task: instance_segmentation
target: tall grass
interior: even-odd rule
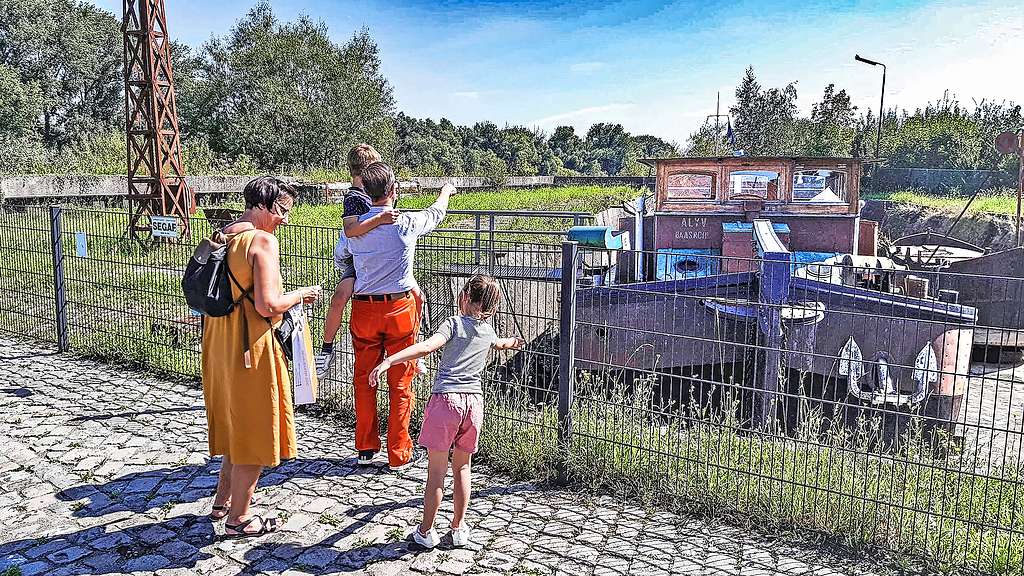
[[[852,429],[837,428],[823,434],[820,412],[802,409],[797,433],[792,437],[753,433],[736,420],[736,404],[727,402],[721,409],[700,408],[691,418],[655,409],[649,386],[629,387],[582,372],[578,376],[573,418],[575,433],[564,461],[571,477],[583,486],[669,508],[721,517],[763,530],[793,530],[818,534],[851,549],[898,553],[892,561],[924,564],[926,571],[949,573],[965,570],[996,574],[1018,574],[1024,566],[1024,507],[1021,503],[1023,472],[1020,467],[992,470],[986,475],[975,474],[973,456],[938,450],[917,421],[894,446],[876,441],[883,435],[880,419],[861,418]]]
[[[970,194],[936,195],[923,190],[913,189],[906,189],[887,193],[870,194],[865,197],[871,199],[884,200],[935,209],[956,214],[962,210],[970,198]],[[1016,213],[1016,191],[1009,189],[984,190],[972,203],[968,210],[968,214],[988,214],[1011,215]]]

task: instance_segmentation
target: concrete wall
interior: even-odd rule
[[[645,187],[654,189],[655,181],[654,177],[605,176],[604,176],[555,176],[552,183],[557,186],[625,186],[639,189]]]
[[[95,200],[124,198],[127,194],[127,177],[116,175],[109,176],[73,175],[27,175],[0,177],[0,201],[9,200],[19,201],[69,199]],[[501,187],[580,186],[627,186],[635,188],[653,187],[654,179],[641,177],[574,177],[552,176],[516,176],[507,178]],[[218,201],[239,194],[252,176],[223,176],[188,176],[187,180],[199,196],[199,201],[203,204],[204,196],[211,195],[210,200]],[[404,192],[436,191],[449,182],[462,189],[492,189],[496,187],[492,181],[483,177],[413,177],[401,183]],[[349,182],[334,182],[325,184],[307,184],[302,186],[300,192],[305,199],[314,201],[318,199],[325,200],[349,188]]]
[[[127,195],[127,176],[111,175],[26,175],[0,177],[0,200],[21,200],[51,198],[101,198],[122,197]],[[252,176],[223,176],[188,176],[187,181],[197,193],[218,192],[240,192]]]

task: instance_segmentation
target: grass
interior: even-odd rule
[[[450,210],[480,210],[495,211],[540,210],[595,213],[636,196],[636,191],[627,187],[564,187],[556,188],[518,189],[481,192],[468,192],[456,194],[449,205]],[[341,228],[341,217],[344,210],[340,204],[315,205],[309,204],[299,204],[292,213],[291,223],[336,230]],[[528,218],[504,219],[499,223],[501,230],[565,230],[569,225],[566,220],[553,218]],[[399,199],[397,208],[412,210],[425,208],[434,202],[436,195],[405,196]],[[457,228],[460,223],[465,227],[473,223],[473,216],[462,214],[453,214],[442,221],[439,228]],[[483,218],[482,224],[485,228],[488,222]]]
[[[10,566],[0,571],[0,576],[22,576],[22,572],[19,566]]]
[[[344,526],[344,524],[342,520],[328,513],[324,513],[319,516],[318,521],[319,523],[331,526],[336,528],[340,528]]]
[[[924,207],[957,214],[961,211],[969,199],[970,194],[939,195],[916,189],[907,189],[886,193],[868,194],[865,198],[890,201],[905,204]],[[1016,191],[1008,189],[985,191],[977,197],[968,210],[968,214],[983,214],[1014,215],[1016,211]]]
[[[581,406],[575,421],[578,432],[568,464],[570,477],[594,490],[608,491],[620,497],[646,500],[649,505],[718,517],[771,533],[797,531],[822,535],[829,541],[854,551],[895,552],[902,556],[924,560],[931,570],[948,573],[967,568],[994,574],[1018,573],[1024,546],[1019,534],[1024,524],[1018,512],[1021,473],[1015,470],[996,477],[975,477],[929,458],[876,452],[848,437],[824,442],[758,438],[721,418],[654,426],[635,415],[623,417],[593,410],[593,406]]]

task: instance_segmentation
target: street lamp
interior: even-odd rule
[[[882,121],[884,113],[884,94],[886,74],[886,67],[883,63],[864,58],[857,54],[855,56],[855,60],[864,63],[874,66],[882,66],[883,70],[880,105],[877,132],[876,138],[875,157],[878,158],[879,154],[880,140],[882,128]]]

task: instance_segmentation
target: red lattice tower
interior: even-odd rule
[[[176,107],[169,39],[163,0],[125,0],[122,27],[124,46],[124,77],[125,81],[128,189],[131,235],[142,240],[150,229],[146,218],[155,215],[179,217],[182,237],[188,235],[188,216],[195,212],[195,196],[185,181],[181,157],[180,134]]]

